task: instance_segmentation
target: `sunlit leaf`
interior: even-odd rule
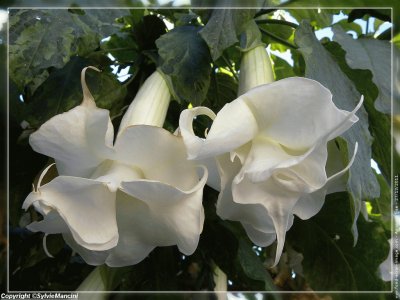
[[[360,100],[361,96],[352,82],[342,71],[338,65],[316,38],[310,25],[306,22],[302,22],[296,33],[295,39],[306,62],[306,77],[316,80],[332,91],[333,97],[333,102],[340,108],[352,111],[356,105]],[[355,202],[354,203],[355,212],[352,231],[357,242],[357,232],[356,221],[361,208],[361,199],[371,198],[375,198],[379,196],[379,186],[374,174],[370,166],[372,138],[368,128],[368,115],[363,107],[356,113],[360,120],[350,129],[343,134],[343,138],[347,140],[350,158],[356,142],[358,145],[358,152],[354,162],[350,170],[350,175],[348,184],[348,188]]]
[[[379,89],[378,97],[375,101],[375,108],[382,112],[389,114],[391,110],[391,46],[389,42],[374,39],[364,38],[355,40],[344,32],[339,26],[333,26],[334,35],[333,40],[338,42],[346,52],[346,63],[353,69],[367,69],[371,71],[373,75],[373,81]]]

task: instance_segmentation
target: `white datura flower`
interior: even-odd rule
[[[183,111],[180,118],[180,131],[186,145],[190,159],[208,161],[208,165],[212,166],[210,159],[216,161],[220,178],[219,188],[220,192],[217,204],[217,214],[222,218],[241,222],[249,237],[257,246],[268,246],[277,238],[277,247],[275,265],[277,264],[283,249],[286,231],[291,227],[295,214],[302,219],[307,219],[313,216],[321,209],[326,194],[334,191],[338,185],[335,181],[351,166],[354,155],[347,167],[332,174],[326,168],[328,155],[327,143],[349,129],[358,119],[355,115],[362,102],[351,112],[338,109],[333,103],[330,91],[314,80],[294,77],[255,87],[222,108],[217,115],[207,108],[201,107]],[[195,136],[192,126],[193,119],[200,114],[207,115],[214,120],[206,139]],[[210,186],[218,186],[215,182],[210,182]]]
[[[181,138],[159,127],[163,124],[170,99],[168,88],[162,76],[157,72],[153,73],[143,85],[122,120],[117,137],[114,144],[114,130],[107,110],[96,107],[94,100],[85,83],[85,68],[82,72],[82,85],[84,93],[82,104],[49,120],[30,136],[30,144],[35,151],[54,158],[59,176],[46,184],[41,185],[41,179],[22,205],[26,209],[32,205],[43,215],[43,220],[31,223],[28,227],[31,231],[48,234],[61,233],[72,249],[79,253],[88,264],[97,265],[105,263],[110,266],[123,266],[135,264],[141,261],[157,246],[177,245],[182,254],[191,255],[195,250],[203,227],[204,215],[202,204],[203,188],[207,179],[207,170],[203,168],[202,174],[199,179],[199,168],[193,161],[188,161],[185,146]]]

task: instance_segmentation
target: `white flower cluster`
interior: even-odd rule
[[[353,157],[348,166],[334,172],[326,168],[328,156],[327,143],[351,127],[358,119],[355,114],[362,102],[351,112],[338,109],[332,101],[332,94],[318,82],[304,78],[289,78],[274,82],[259,82],[272,76],[261,76],[271,63],[260,63],[261,68],[254,68],[253,51],[260,60],[260,48],[249,50],[241,67],[241,96],[224,106],[216,116],[209,108],[199,107],[182,111],[179,122],[180,129],[175,136],[162,128],[170,99],[168,88],[162,76],[157,71],[144,83],[121,122],[118,134],[114,143],[114,131],[107,110],[97,108],[84,80],[86,68],[82,72],[84,99],[81,105],[51,119],[30,136],[30,144],[35,151],[54,158],[59,176],[46,184],[39,184],[23,203],[25,209],[32,205],[43,215],[43,220],[31,223],[27,228],[47,234],[61,233],[68,244],[91,265],[127,266],[140,262],[157,246],[177,245],[182,254],[191,255],[197,247],[204,221],[204,213],[202,205],[203,188],[206,183],[220,192],[216,209],[220,218],[241,222],[250,239],[258,246],[267,246],[277,240],[276,265],[282,253],[286,232],[292,226],[294,214],[303,219],[311,218],[322,208],[326,194],[342,189],[340,177],[352,165]],[[214,120],[206,138],[197,137],[192,130],[193,119],[203,113]],[[264,49],[262,59],[269,60]]]

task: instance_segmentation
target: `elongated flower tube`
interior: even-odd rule
[[[241,61],[240,74],[238,93],[238,97],[253,88],[260,85],[273,82],[274,80],[274,75],[272,69],[271,61],[268,55],[264,45],[263,44],[258,46],[243,53]]]
[[[82,72],[82,83],[84,98],[81,105],[54,117],[41,126],[30,138],[30,144],[35,151],[54,158],[59,176],[42,187],[40,179],[37,187],[28,196],[23,205],[25,209],[32,205],[43,215],[43,220],[31,223],[28,228],[33,231],[40,231],[47,234],[62,233],[65,240],[88,264],[97,265],[105,263],[110,266],[123,266],[135,264],[141,261],[157,246],[177,245],[180,251],[187,255],[192,254],[196,248],[203,225],[204,215],[202,204],[202,191],[207,179],[207,170],[203,167],[203,172],[199,179],[197,164],[186,159],[186,150],[182,139],[159,127],[164,121],[170,98],[168,88],[158,71],[147,79],[138,93],[121,122],[117,138],[113,144],[113,128],[107,110],[97,108],[93,98],[85,83],[85,68]]]
[[[327,142],[340,135],[352,126],[358,119],[355,115],[362,102],[351,112],[338,109],[333,103],[330,91],[314,80],[303,78],[288,78],[275,82],[259,86],[247,92],[221,109],[217,115],[207,108],[201,107],[183,111],[180,117],[180,131],[188,151],[189,158],[193,160],[211,158],[216,159],[221,179],[220,192],[217,204],[217,214],[222,218],[241,222],[249,237],[258,246],[268,246],[277,238],[276,265],[282,253],[286,232],[292,224],[294,214],[304,220],[313,216],[321,209],[326,194],[333,191],[330,187],[334,187],[337,180],[352,164],[354,156],[347,167],[331,175],[326,168],[328,154]],[[193,118],[204,113],[215,120],[205,140],[194,135],[192,125]]]

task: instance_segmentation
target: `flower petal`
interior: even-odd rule
[[[159,181],[186,191],[196,185],[198,180],[197,169],[193,162],[187,160],[187,153],[182,138],[174,135],[164,129],[158,127],[142,125],[128,127],[122,131],[115,144],[115,148],[117,155],[117,160],[126,164],[135,166],[141,170],[145,179]]]
[[[235,175],[239,171],[241,166],[239,157],[231,162],[228,154],[218,156],[218,164],[220,168],[221,178],[221,191],[218,198],[217,205],[217,214],[223,219],[227,219],[241,222],[241,223],[250,239],[257,245],[264,247],[270,245],[276,238],[275,228],[272,220],[264,206],[257,204],[239,204],[233,201],[232,192],[231,188],[233,179]]]
[[[211,110],[206,107],[196,107],[191,109],[187,109],[181,112],[179,123],[179,130],[184,142],[187,149],[189,159],[193,159],[197,157],[198,154],[201,150],[203,146],[205,139],[200,138],[196,136],[193,130],[193,121],[197,116],[201,115],[205,115],[209,117],[214,120],[216,115]]]
[[[309,194],[303,194],[297,202],[293,209],[292,213],[296,215],[301,219],[306,220],[312,217],[318,213],[321,209],[325,201],[326,192],[326,188],[323,188]]]
[[[195,161],[200,165],[205,166],[205,167],[208,171],[207,185],[214,189],[214,190],[219,191],[221,190],[221,182],[217,164],[216,159],[213,157],[209,158],[208,158],[197,160]]]
[[[246,223],[241,223],[244,228],[248,236],[253,243],[261,247],[266,247],[272,244],[276,239],[276,235],[275,231],[270,233],[271,232],[266,232],[260,231],[256,229],[252,226],[251,225]]]
[[[238,183],[234,183],[232,187],[233,201],[243,204],[260,204],[267,210],[269,215],[271,218],[274,225],[277,237],[277,245],[276,256],[274,266],[278,263],[283,250],[286,232],[290,227],[293,221],[293,213],[292,215],[293,208],[300,197],[301,194],[284,189],[283,189],[272,180],[267,180],[266,182],[258,183],[253,183],[245,176],[242,181]]]
[[[108,111],[94,107],[78,106],[69,111],[55,116],[42,125],[38,130],[31,135],[29,140],[30,144],[35,151],[54,158],[56,162],[58,173],[61,175],[84,177],[89,177],[91,173],[101,161],[108,152],[109,154],[113,139],[113,128],[110,120]]]
[[[111,192],[116,192],[118,188],[120,188],[122,181],[132,181],[138,179],[144,178],[142,171],[138,168],[134,166],[121,163],[117,161],[105,160],[98,167],[91,176],[94,180],[106,183],[109,188]]]
[[[355,146],[352,158],[350,160],[347,166],[340,171],[330,176],[327,180],[327,186],[326,186],[328,194],[336,192],[345,191],[346,189],[346,183],[343,179],[342,177],[344,173],[348,171],[354,162],[356,155],[358,151],[358,143],[356,143]]]
[[[344,122],[350,113],[346,111],[338,109],[332,101],[332,96],[329,90],[316,81],[304,78],[293,77],[277,81],[273,83],[256,87],[236,100],[237,101],[241,99],[248,105],[257,121],[261,134],[290,149],[303,150],[312,147],[321,136],[326,136],[331,130]],[[342,132],[351,126],[358,118],[353,116],[349,121],[346,127]],[[219,119],[217,115],[215,122]]]
[[[218,114],[205,140],[195,137],[189,120],[193,120],[193,117],[203,113],[204,108],[199,108],[194,111],[186,110],[181,113],[180,122],[180,129],[186,145],[187,146],[190,159],[198,159],[215,156],[224,153],[229,152],[243,145],[252,139],[256,135],[257,129],[257,125],[252,112],[244,102],[239,100],[236,100],[231,103],[225,105]]]
[[[106,261],[106,264],[111,267],[119,267],[133,265],[138,263],[147,257],[150,252],[156,247],[156,243],[152,242],[152,239],[156,240],[160,237],[156,233],[163,233],[163,227],[159,228],[154,226],[157,224],[156,219],[152,219],[151,212],[148,206],[143,202],[134,198],[119,190],[117,193],[116,203],[117,211],[117,218],[119,233],[119,240],[117,246],[111,251],[109,256]]]
[[[101,251],[90,250],[83,247],[79,244],[78,244],[70,233],[65,233],[64,232],[63,237],[66,243],[71,247],[73,251],[77,252],[87,264],[91,265],[96,266],[104,264],[106,260],[109,255],[111,250]]]
[[[280,185],[289,190],[301,193],[311,193],[323,187],[327,183],[327,178],[325,170],[325,166],[327,158],[327,149],[325,144],[324,146],[315,147],[309,155],[303,156],[300,162],[288,168],[280,168],[275,170],[273,176],[274,178]]]
[[[199,236],[203,228],[204,214],[202,203],[203,188],[207,179],[207,169],[203,168],[204,172],[200,181],[189,190],[184,191],[177,188],[157,181],[141,180],[130,182],[122,182],[122,191],[146,204],[147,211],[140,212],[140,217],[143,221],[140,226],[142,227],[141,236],[149,245],[158,246],[162,246],[177,245],[180,251],[187,255],[192,254],[195,250],[199,240]]]
[[[32,232],[44,232],[47,234],[52,234],[65,233],[69,232],[69,229],[62,218],[56,210],[52,210],[45,214],[43,220],[39,222],[35,221],[25,227]],[[40,202],[34,202],[34,204],[39,203],[40,206]]]
[[[80,178],[64,176],[59,176],[50,182],[38,188],[38,191],[30,193],[23,204],[23,208],[26,209],[35,202],[41,203],[48,207],[50,207],[58,213],[67,225],[76,242],[80,245],[91,250],[106,250],[115,246],[118,241],[118,231],[115,217],[115,194],[110,192],[105,184],[92,180]],[[44,220],[30,225],[30,228],[40,230],[46,233],[55,233],[54,222],[54,215],[50,212],[44,216]],[[60,233],[65,233],[65,229],[60,228]]]

